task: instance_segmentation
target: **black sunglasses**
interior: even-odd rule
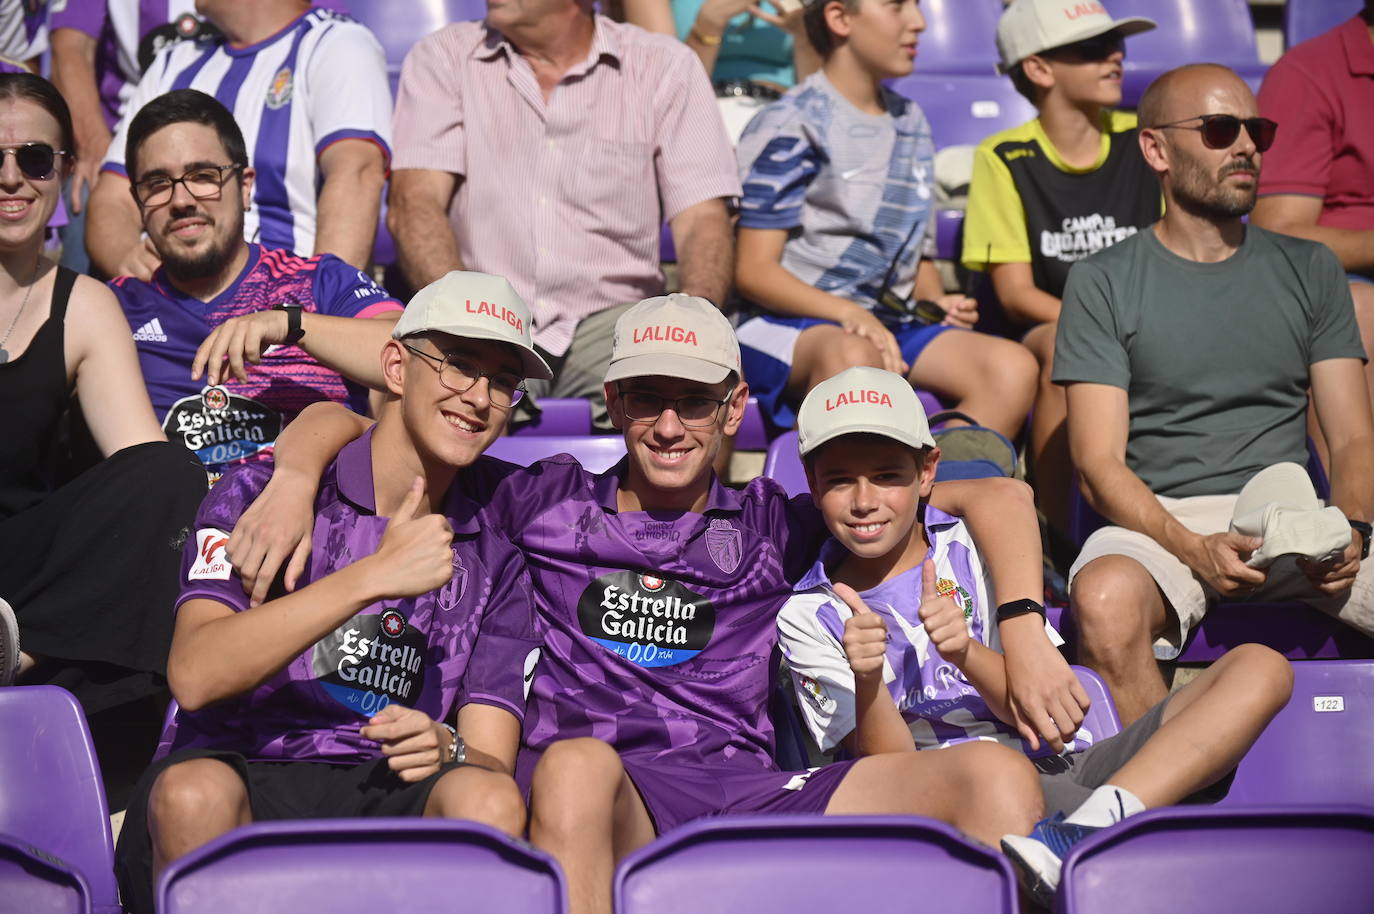
[[[1084,39],[1080,41],[1050,49],[1042,54],[1056,54],[1088,62],[1104,61],[1117,52],[1124,52],[1124,37],[1118,32],[1110,31],[1103,34]]]
[[[0,163],[4,154],[13,154],[17,165],[23,174],[34,180],[44,180],[50,178],[55,174],[55,157],[68,155],[67,151],[57,150],[47,143],[35,142],[0,148]]]
[[[1212,149],[1227,149],[1236,141],[1243,125],[1259,153],[1271,148],[1275,139],[1278,126],[1275,121],[1261,117],[1241,118],[1227,114],[1209,114],[1196,116],[1169,123],[1157,125],[1152,129],[1178,128],[1199,130],[1205,146]],[[1189,124],[1190,121],[1201,121],[1200,125]]]

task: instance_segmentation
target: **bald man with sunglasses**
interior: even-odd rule
[[[1194,65],[1165,73],[1148,89],[1140,104],[1140,150],[1162,184],[1166,213],[1155,225],[1075,265],[1069,275],[1056,342],[1054,381],[1067,387],[1070,448],[1087,502],[1111,523],[1090,536],[1070,572],[1072,609],[1079,633],[1081,661],[1103,674],[1128,725],[1167,695],[1155,661],[1176,658],[1189,632],[1218,599],[1302,600],[1368,633],[1374,633],[1374,578],[1364,567],[1374,506],[1374,425],[1362,372],[1365,358],[1344,273],[1328,247],[1246,225],[1242,219],[1254,207],[1263,153],[1273,142],[1278,125],[1259,116],[1252,92],[1233,72],[1215,65]],[[1339,516],[1334,520],[1341,543],[1317,561],[1280,562],[1263,569],[1253,557],[1264,541],[1232,530],[1238,494],[1257,473],[1278,464],[1307,464],[1306,421],[1309,388],[1330,452],[1331,501],[1350,523],[1348,544]]]

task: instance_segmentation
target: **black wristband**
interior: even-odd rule
[[[1374,525],[1366,521],[1350,520],[1349,523],[1352,529],[1359,532],[1362,536],[1361,556],[1360,557],[1362,561],[1369,557],[1371,542],[1371,534],[1374,534]]]
[[[296,345],[304,335],[304,330],[301,323],[301,315],[302,309],[299,304],[278,304],[272,310],[282,311],[286,313],[288,321],[288,330],[282,345]]]
[[[1043,605],[1031,599],[1022,599],[1002,604],[997,608],[996,617],[998,623],[1030,613],[1037,613],[1044,619],[1045,613]]]

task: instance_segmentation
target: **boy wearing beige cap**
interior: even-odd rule
[[[478,509],[455,483],[502,429],[527,377],[548,378],[549,369],[531,346],[529,311],[503,278],[454,271],[417,293],[378,356],[386,394],[376,427],[346,446],[318,480],[319,498],[311,503],[309,534],[319,545],[289,592],[275,588],[262,603],[251,599],[227,555],[229,533],[272,476],[270,460],[231,469],[203,502],[186,549],[167,679],[181,708],[164,732],[155,763],[136,787],[117,851],[122,896],[130,911],[152,912],[152,884],[165,865],[223,833],[251,821],[324,816],[424,815],[477,820],[517,836],[523,832],[526,810],[512,777],[525,702],[524,672],[537,658],[539,646],[524,559],[508,541],[477,521]]]
[[[1115,21],[1099,3],[1073,0],[1013,0],[997,23],[1000,69],[1037,109],[1037,118],[990,136],[977,147],[964,226],[962,261],[967,269],[987,271],[1003,309],[1014,323],[1028,330],[1022,341],[1035,354],[1041,370],[1030,427],[1030,463],[1040,505],[1055,529],[1067,533],[1071,470],[1064,427],[1066,407],[1063,390],[1050,381],[1055,328],[1068,271],[1072,264],[1158,220],[1162,196],[1138,148],[1135,113],[1112,110],[1120,103],[1126,37],[1155,28],[1154,22],[1138,16]]]
[[[928,503],[939,455],[918,399],[897,375],[870,368],[853,368],[825,381],[808,395],[799,412],[799,444],[815,501],[832,536],[777,618],[781,641],[805,722],[823,751],[845,746],[856,757],[991,743],[1030,753],[1012,725],[1007,700],[1007,674],[998,631],[998,621],[1022,614],[1043,620],[1028,601],[999,602],[964,523]],[[1225,778],[1290,695],[1291,675],[1285,658],[1259,645],[1247,645],[1228,654],[1120,734],[1106,739],[1082,729],[1062,753],[1033,752],[1047,817],[1031,833],[1006,835],[1001,846],[1019,864],[1027,888],[1042,904],[1052,905],[1063,854],[1082,837],[1146,808],[1178,802]]]

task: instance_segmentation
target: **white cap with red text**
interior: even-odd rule
[[[883,369],[863,366],[847,369],[819,384],[808,393],[800,406],[797,423],[799,452],[803,457],[830,440],[844,435],[865,433],[884,436],[916,449],[936,446],[923,408],[911,384],[900,375]]]
[[[999,71],[1005,73],[1026,57],[1114,31],[1118,32],[1124,37],[1154,29],[1157,23],[1145,17],[1128,17],[1114,20],[1102,4],[1092,0],[1014,0],[1005,9],[998,22],[996,38],[1000,56]]]
[[[741,374],[740,351],[733,327],[716,306],[704,298],[678,293],[643,300],[626,311],[616,322],[612,356],[605,378],[609,382],[635,377],[660,376],[709,384],[721,383],[731,372]]]
[[[525,378],[550,379],[553,371],[533,347],[531,333],[531,315],[529,309],[505,278],[484,273],[468,271],[451,271],[418,291],[409,302],[391,334],[396,340],[427,331],[441,332],[458,337],[504,342],[516,347],[522,360]]]

